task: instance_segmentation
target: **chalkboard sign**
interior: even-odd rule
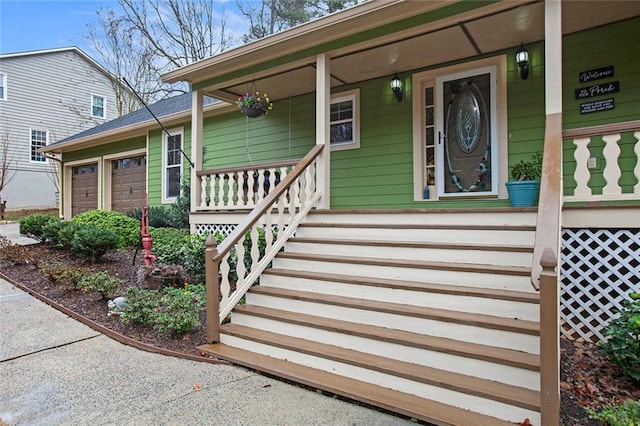
[[[619,92],[620,89],[618,80],[613,82],[600,84],[587,87],[583,88],[579,88],[575,90],[575,98],[576,100],[594,97],[607,95]]]
[[[587,71],[579,72],[579,83],[586,83],[592,81],[599,80],[612,77],[614,76],[614,67],[612,65],[604,67]]]
[[[614,109],[614,98],[609,99],[601,100],[590,102],[580,104],[580,114],[587,114],[597,112],[605,111]]]

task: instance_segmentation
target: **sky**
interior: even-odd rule
[[[102,7],[118,8],[118,3],[114,0],[68,0],[64,1],[50,0],[0,0],[0,53],[5,54],[25,51],[49,49],[72,46],[76,46],[91,55],[89,44],[83,35],[87,33],[87,24],[96,24],[96,10]]]
[[[88,24],[97,25],[96,11],[104,7],[119,10],[118,0],[0,0],[0,54],[76,46],[93,58],[99,61],[86,38]],[[236,2],[227,0],[217,0],[213,10],[232,7]],[[234,20],[230,20],[228,24],[233,24]]]

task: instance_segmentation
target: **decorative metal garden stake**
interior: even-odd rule
[[[145,266],[150,267],[157,257],[151,253],[152,243],[153,243],[152,238],[150,234],[149,227],[149,218],[148,197],[149,196],[145,195],[145,204],[142,212],[141,223],[141,228],[142,244],[144,251],[144,256]]]

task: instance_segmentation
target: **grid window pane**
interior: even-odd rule
[[[354,125],[354,101],[350,99],[348,100],[332,103],[330,107],[330,144],[346,144],[355,142],[353,133]]]
[[[46,157],[42,154],[38,152],[38,149],[42,148],[47,146],[47,131],[31,130],[31,152],[30,157],[31,161],[36,162],[46,162]]]
[[[104,107],[105,99],[104,97],[96,96],[92,96],[92,115],[93,117],[104,118],[105,116],[105,109]]]
[[[182,135],[178,134],[165,139],[166,154],[165,183],[165,198],[169,199],[180,196],[181,177],[182,155],[181,151]]]
[[[166,171],[166,189],[167,187],[166,194],[167,198],[174,198],[180,195],[180,167],[169,167]]]

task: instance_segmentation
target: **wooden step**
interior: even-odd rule
[[[329,359],[337,362],[375,371],[404,379],[438,387],[535,411],[539,411],[539,405],[540,397],[539,392],[519,387],[470,376],[365,353],[332,345],[314,342],[309,340],[232,324],[227,324],[221,328],[221,333],[256,342],[318,357]]]
[[[399,304],[317,293],[271,287],[258,286],[252,288],[249,293],[310,302],[378,312],[427,319],[490,329],[537,336],[539,335],[539,323],[535,322],[480,314],[454,311],[403,304]]]
[[[512,426],[513,423],[433,401],[409,394],[297,364],[221,344],[199,346],[199,350],[213,356],[273,375],[359,401],[407,416],[438,425],[459,425]]]
[[[391,223],[348,223],[326,222],[303,222],[298,226],[302,228],[312,227],[317,228],[346,228],[369,229],[389,229],[398,230],[402,229],[425,230],[471,230],[494,231],[502,231],[506,230],[513,231],[535,231],[535,225],[499,225],[465,224],[449,224],[427,223],[414,224],[414,223],[407,224]]]
[[[322,317],[308,314],[285,311],[266,307],[251,305],[239,305],[235,308],[234,313],[250,315],[272,320],[285,322],[359,337],[387,342],[404,346],[445,353],[452,355],[506,365],[531,371],[539,371],[540,363],[538,355],[514,350],[467,342],[459,341],[453,339],[426,335],[407,331]]]
[[[270,275],[306,279],[336,282],[348,284],[406,290],[411,291],[475,297],[518,302],[539,304],[539,293],[531,291],[527,292],[469,287],[452,285],[446,285],[389,279],[366,277],[351,276],[347,275],[304,271],[278,268],[272,268],[264,271],[263,275]]]
[[[506,252],[518,252],[533,253],[533,247],[529,245],[519,245],[477,244],[431,242],[396,241],[380,240],[364,240],[329,238],[296,237],[289,239],[289,242],[322,244],[335,245],[343,245],[366,246],[391,248],[440,249],[469,250],[495,251]]]
[[[403,268],[443,270],[462,272],[468,272],[520,276],[529,276],[531,273],[531,268],[527,267],[467,264],[463,263],[437,262],[395,259],[386,259],[362,257],[344,256],[318,255],[306,253],[290,253],[286,251],[278,254],[276,258],[317,261],[333,263],[370,265]]]

